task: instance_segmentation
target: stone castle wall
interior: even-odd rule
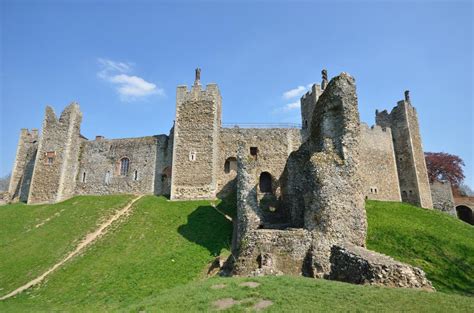
[[[395,155],[392,140],[391,128],[383,128],[376,125],[371,128],[366,124],[362,122],[361,127],[361,143],[360,147],[361,163],[361,172],[364,188],[364,192],[366,199],[397,201],[401,201],[401,197]]]
[[[37,132],[21,133],[9,193],[16,200],[28,201],[32,203],[56,202],[77,194],[138,193],[170,194],[172,199],[208,199],[222,196],[235,189],[238,146],[242,145],[246,156],[258,159],[259,169],[258,175],[266,171],[271,175],[272,199],[277,201],[281,194],[281,178],[288,156],[311,136],[310,129],[316,129],[314,114],[329,114],[328,122],[335,112],[322,112],[316,105],[323,91],[322,86],[315,84],[301,99],[302,129],[260,128],[221,128],[221,114],[222,100],[217,84],[209,84],[203,90],[198,77],[190,90],[185,86],[178,87],[176,97],[176,121],[168,136],[162,135],[138,138],[109,140],[101,138],[94,141],[88,141],[79,134],[82,115],[77,104],[68,105],[58,120],[51,108],[47,108],[43,128],[43,136],[39,139]],[[403,200],[427,207],[432,206],[416,112],[408,101],[400,101],[390,114],[386,111],[376,114],[377,126],[370,130],[366,125],[361,125],[360,170],[363,182],[363,193],[368,199],[389,200]],[[117,175],[117,163],[121,157],[130,157],[130,167],[127,175]],[[339,136],[348,125],[334,123],[326,130],[329,137]],[[262,200],[266,195],[257,189],[258,201]],[[343,147],[338,144],[334,148],[339,151]],[[255,149],[256,155],[252,156],[251,149]]]
[[[76,194],[116,194],[120,193],[141,194],[162,194],[162,187],[161,173],[168,163],[165,157],[168,137],[165,135],[125,139],[115,139],[109,140],[101,138],[93,141],[87,141],[82,144],[77,179]],[[128,172],[124,175],[121,175],[120,167],[122,158],[127,158],[129,162]]]
[[[437,209],[450,214],[456,216],[455,204],[451,184],[447,181],[435,181],[430,183],[430,187],[433,204],[433,208]]]
[[[33,174],[34,164],[38,147],[38,129],[32,129],[31,132],[27,129],[22,129],[20,133],[20,137],[18,143],[15,161],[11,176],[8,193],[11,201],[18,201],[27,202],[31,179]]]
[[[290,153],[298,148],[301,143],[301,135],[299,129],[287,129],[271,128],[267,129],[245,128],[222,128],[220,136],[218,170],[218,186],[219,191],[224,193],[230,189],[235,190],[236,167],[226,173],[225,166],[226,160],[234,160],[236,163],[237,153],[240,145],[247,157],[253,157],[249,149],[254,148],[258,149],[256,157],[260,166],[258,175],[263,172],[269,172],[275,180],[274,189],[278,188],[278,181],[283,171],[285,163]]]
[[[60,201],[72,196],[75,188],[75,178],[78,170],[79,148],[82,140],[80,136],[80,124],[82,119],[82,115],[77,104],[74,103],[65,108],[58,120],[51,107],[47,107],[43,127],[42,136],[39,141],[38,151],[36,157],[30,190],[28,199],[28,203],[50,203]]]

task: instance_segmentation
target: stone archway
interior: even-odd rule
[[[259,188],[260,192],[265,193],[272,193],[272,177],[270,173],[268,172],[263,172],[260,174],[259,183]]]
[[[460,205],[456,206],[456,211],[458,218],[467,223],[474,225],[474,221],[472,209],[469,207],[465,205]]]

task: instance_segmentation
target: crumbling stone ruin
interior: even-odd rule
[[[280,180],[281,196],[272,206],[267,205],[262,185],[258,180],[261,162],[257,159],[248,156],[244,148],[240,149],[238,157],[238,175],[237,196],[238,206],[237,227],[233,243],[234,266],[233,273],[239,275],[291,274],[340,280],[348,282],[431,289],[431,283],[426,279],[422,270],[397,262],[386,256],[365,249],[367,222],[364,204],[364,178],[361,165],[362,128],[359,119],[358,104],[354,79],[345,72],[330,81],[315,103],[307,138],[298,149],[290,154]]]

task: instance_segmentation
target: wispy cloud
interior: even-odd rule
[[[284,106],[283,109],[286,111],[290,111],[300,108],[300,102],[298,101],[290,103],[289,103]]]
[[[298,98],[302,96],[304,94],[309,90],[310,90],[312,86],[315,83],[311,83],[304,86],[301,85],[289,90],[284,92],[282,96],[283,99],[288,100]],[[300,101],[298,100],[290,103],[287,103],[273,111],[275,112],[273,113],[279,113],[292,111],[297,109],[300,108]]]
[[[283,98],[288,100],[293,98],[298,97],[302,95],[306,92],[306,88],[303,86],[298,86],[298,87],[291,89],[283,93]]]
[[[118,62],[107,59],[99,58],[98,61],[100,68],[100,70],[97,74],[99,78],[112,84],[120,96],[120,99],[124,101],[133,101],[152,95],[158,95],[162,96],[165,94],[163,89],[158,87],[153,83],[147,81],[141,77],[134,75],[130,75],[133,69],[133,63]]]

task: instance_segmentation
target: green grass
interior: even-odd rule
[[[474,298],[408,289],[401,289],[354,285],[339,282],[287,276],[273,277],[268,277],[244,278],[214,278],[169,289],[155,296],[146,298],[138,303],[124,309],[124,311],[139,312],[204,312],[216,309],[213,303],[220,299],[230,298],[243,302],[230,308],[225,312],[242,312],[247,310],[262,299],[274,302],[266,311],[271,312],[397,312],[474,312]],[[259,287],[253,288],[238,285],[245,281],[251,281],[260,283]],[[220,289],[213,289],[212,285],[223,284],[227,287]]]
[[[411,205],[393,202],[368,201],[366,206],[368,219],[368,248],[391,256],[399,260],[422,268],[437,290],[443,292],[465,294],[474,296],[474,227],[446,214],[438,211],[422,209]]]
[[[254,290],[237,285],[243,278],[219,278],[205,279],[206,269],[215,256],[229,253],[232,225],[206,201],[189,201],[169,202],[165,197],[146,196],[135,203],[131,215],[79,256],[54,273],[41,285],[0,303],[0,312],[37,311],[87,311],[95,312],[124,310],[129,311],[206,311],[213,308],[212,301],[228,297],[249,301],[235,306],[230,311],[246,310],[261,297],[275,302],[269,311],[431,311],[474,311],[474,298],[460,295],[472,295],[474,274],[467,264],[474,264],[473,228],[445,214],[398,203],[368,201],[367,206],[369,229],[368,248],[393,256],[397,259],[423,268],[438,290],[443,292],[429,293],[421,291],[358,286],[336,282],[297,277],[272,277],[254,278],[262,284]],[[23,234],[40,220],[56,212],[43,211],[43,206],[19,206],[27,213],[29,209],[32,217],[20,212],[17,217],[13,206],[0,207],[0,212],[6,207],[2,220],[10,221],[0,232],[2,243],[20,241]],[[13,271],[15,262],[20,263],[22,258],[33,259],[42,254],[42,249],[27,250],[18,249],[19,254],[6,252],[2,255]],[[87,208],[84,203],[92,199],[99,201],[102,197],[77,197],[61,204],[65,209],[60,216],[68,210],[82,212],[78,207]],[[54,255],[57,261],[70,249],[76,237],[60,239],[65,248],[55,243],[47,244]],[[70,224],[80,224],[90,218],[90,226],[103,214],[87,211],[83,215],[71,216]],[[235,217],[235,197],[219,202],[218,209]],[[57,222],[50,231],[58,237],[71,228]],[[26,275],[27,266],[21,265],[23,273],[9,274],[7,269],[0,269],[0,275],[15,277]],[[209,286],[220,283],[226,284],[227,288],[215,290]],[[31,245],[46,244],[41,240],[30,239]],[[28,279],[19,278],[22,282]]]
[[[38,205],[30,206],[20,203],[0,207],[0,295],[5,294],[19,287],[48,269],[75,247],[77,241],[94,228],[100,219],[111,215],[115,208],[123,207],[132,197],[123,195],[121,196],[90,196],[75,198],[53,205]]]
[[[32,289],[12,299],[0,303],[0,311],[59,310],[66,308],[81,311],[97,311],[110,310],[129,305],[158,292],[171,287],[184,284],[204,276],[204,268],[222,252],[227,253],[231,240],[232,224],[213,208],[208,201],[169,202],[165,197],[147,196],[135,203],[132,215],[91,247],[81,256],[67,263],[64,267],[53,274],[41,287]],[[230,211],[226,208],[220,207],[221,210]]]

